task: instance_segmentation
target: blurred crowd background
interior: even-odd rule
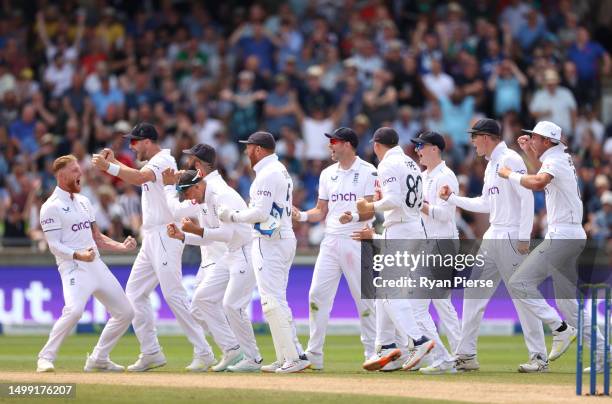
[[[531,128],[538,119],[550,120],[560,125],[576,164],[585,209],[584,224],[590,237],[609,240],[612,220],[611,164],[612,148],[612,106],[601,101],[611,94],[612,3],[608,1],[553,1],[479,0],[459,2],[428,0],[306,0],[250,2],[148,1],[85,1],[0,3],[0,234],[3,246],[19,245],[45,249],[38,218],[39,208],[55,186],[50,164],[56,156],[72,153],[78,158],[84,172],[83,193],[93,201],[99,227],[113,238],[140,233],[140,191],[90,167],[90,154],[110,146],[121,161],[130,166],[139,166],[121,136],[137,122],[148,121],[157,125],[163,147],[170,148],[180,165],[185,163],[180,151],[201,142],[216,146],[220,170],[230,184],[247,199],[252,173],[237,141],[262,128],[278,138],[277,152],[295,179],[295,204],[304,210],[316,204],[319,173],[330,163],[325,134],[340,126],[351,126],[361,138],[357,153],[364,159],[376,163],[369,139],[379,126],[394,126],[407,153],[416,159],[410,140],[425,129],[441,132],[447,140],[446,161],[458,175],[462,194],[479,196],[486,160],[475,157],[466,131],[478,117],[495,117],[503,126],[504,140],[514,149],[521,128]],[[479,237],[486,228],[486,219],[462,213],[458,222],[463,237]],[[323,227],[299,225],[296,229],[301,249],[318,245],[323,233]],[[534,237],[542,236],[546,226],[544,193],[536,193]]]

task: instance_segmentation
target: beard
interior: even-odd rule
[[[69,182],[66,186],[69,193],[79,193],[81,189],[81,182],[80,184],[81,179],[79,178],[75,178],[74,180]]]

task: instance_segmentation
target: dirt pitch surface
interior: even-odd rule
[[[256,374],[249,375],[187,374],[163,374],[159,373],[135,374],[113,374],[57,373],[39,374],[20,372],[0,372],[0,381],[9,382],[42,382],[134,386],[148,386],[182,388],[210,388],[285,391],[353,394],[377,396],[404,397],[472,402],[503,403],[527,402],[532,403],[560,403],[579,402],[585,400],[576,397],[573,387],[568,385],[516,384],[465,382],[436,381],[434,376],[430,379],[407,380],[391,379],[367,379],[356,377],[328,377],[323,374],[276,375]]]

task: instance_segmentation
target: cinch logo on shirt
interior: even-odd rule
[[[387,184],[392,182],[396,182],[397,181],[396,177],[390,177],[384,180],[383,181],[383,186]]]
[[[499,188],[495,186],[494,187],[490,187],[488,190],[488,195],[495,195],[500,193]]]
[[[71,228],[73,232],[76,232],[85,229],[90,229],[91,226],[90,221],[84,221],[86,222],[82,222],[75,224],[73,224]]]
[[[258,196],[270,197],[272,196],[270,191],[264,190],[258,190],[257,193]]]
[[[47,225],[55,222],[54,221],[52,218],[49,218],[41,221],[41,226]]]
[[[350,201],[348,202],[355,201],[355,203],[357,198],[355,193],[349,192],[351,193],[335,193],[331,195],[331,200],[332,202],[343,201]]]

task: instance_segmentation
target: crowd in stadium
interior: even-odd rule
[[[97,225],[112,238],[138,233],[141,218],[139,190],[90,168],[90,155],[110,146],[120,161],[130,166],[138,166],[122,135],[142,120],[153,123],[179,163],[185,161],[181,151],[201,142],[216,146],[221,173],[246,199],[252,174],[238,142],[260,128],[277,136],[277,153],[294,177],[296,206],[307,209],[316,203],[319,172],[330,163],[325,134],[340,126],[351,126],[360,136],[358,155],[375,163],[370,137],[379,126],[394,126],[407,153],[415,157],[410,139],[426,128],[445,135],[447,164],[457,173],[463,194],[479,195],[485,161],[475,157],[467,130],[475,119],[486,115],[502,122],[505,141],[514,148],[521,128],[531,128],[536,120],[549,119],[560,126],[575,159],[585,208],[585,227],[590,237],[608,239],[612,223],[612,192],[611,187],[612,125],[601,122],[603,82],[610,77],[610,12],[589,8],[589,2],[555,1],[474,1],[470,2],[353,0],[269,1],[247,5],[230,1],[205,6],[203,2],[124,2],[100,0],[92,8],[80,8],[77,1],[43,4],[35,10],[15,8],[3,1],[0,14],[0,232],[4,245],[44,246],[38,218],[40,206],[55,186],[50,164],[56,156],[72,153],[77,157],[85,174],[84,194],[95,204]],[[318,244],[323,230],[300,225],[296,232],[301,247]],[[459,228],[464,237],[480,237],[483,227],[468,214],[462,212]],[[542,235],[545,228],[544,194],[536,194],[534,238]]]

